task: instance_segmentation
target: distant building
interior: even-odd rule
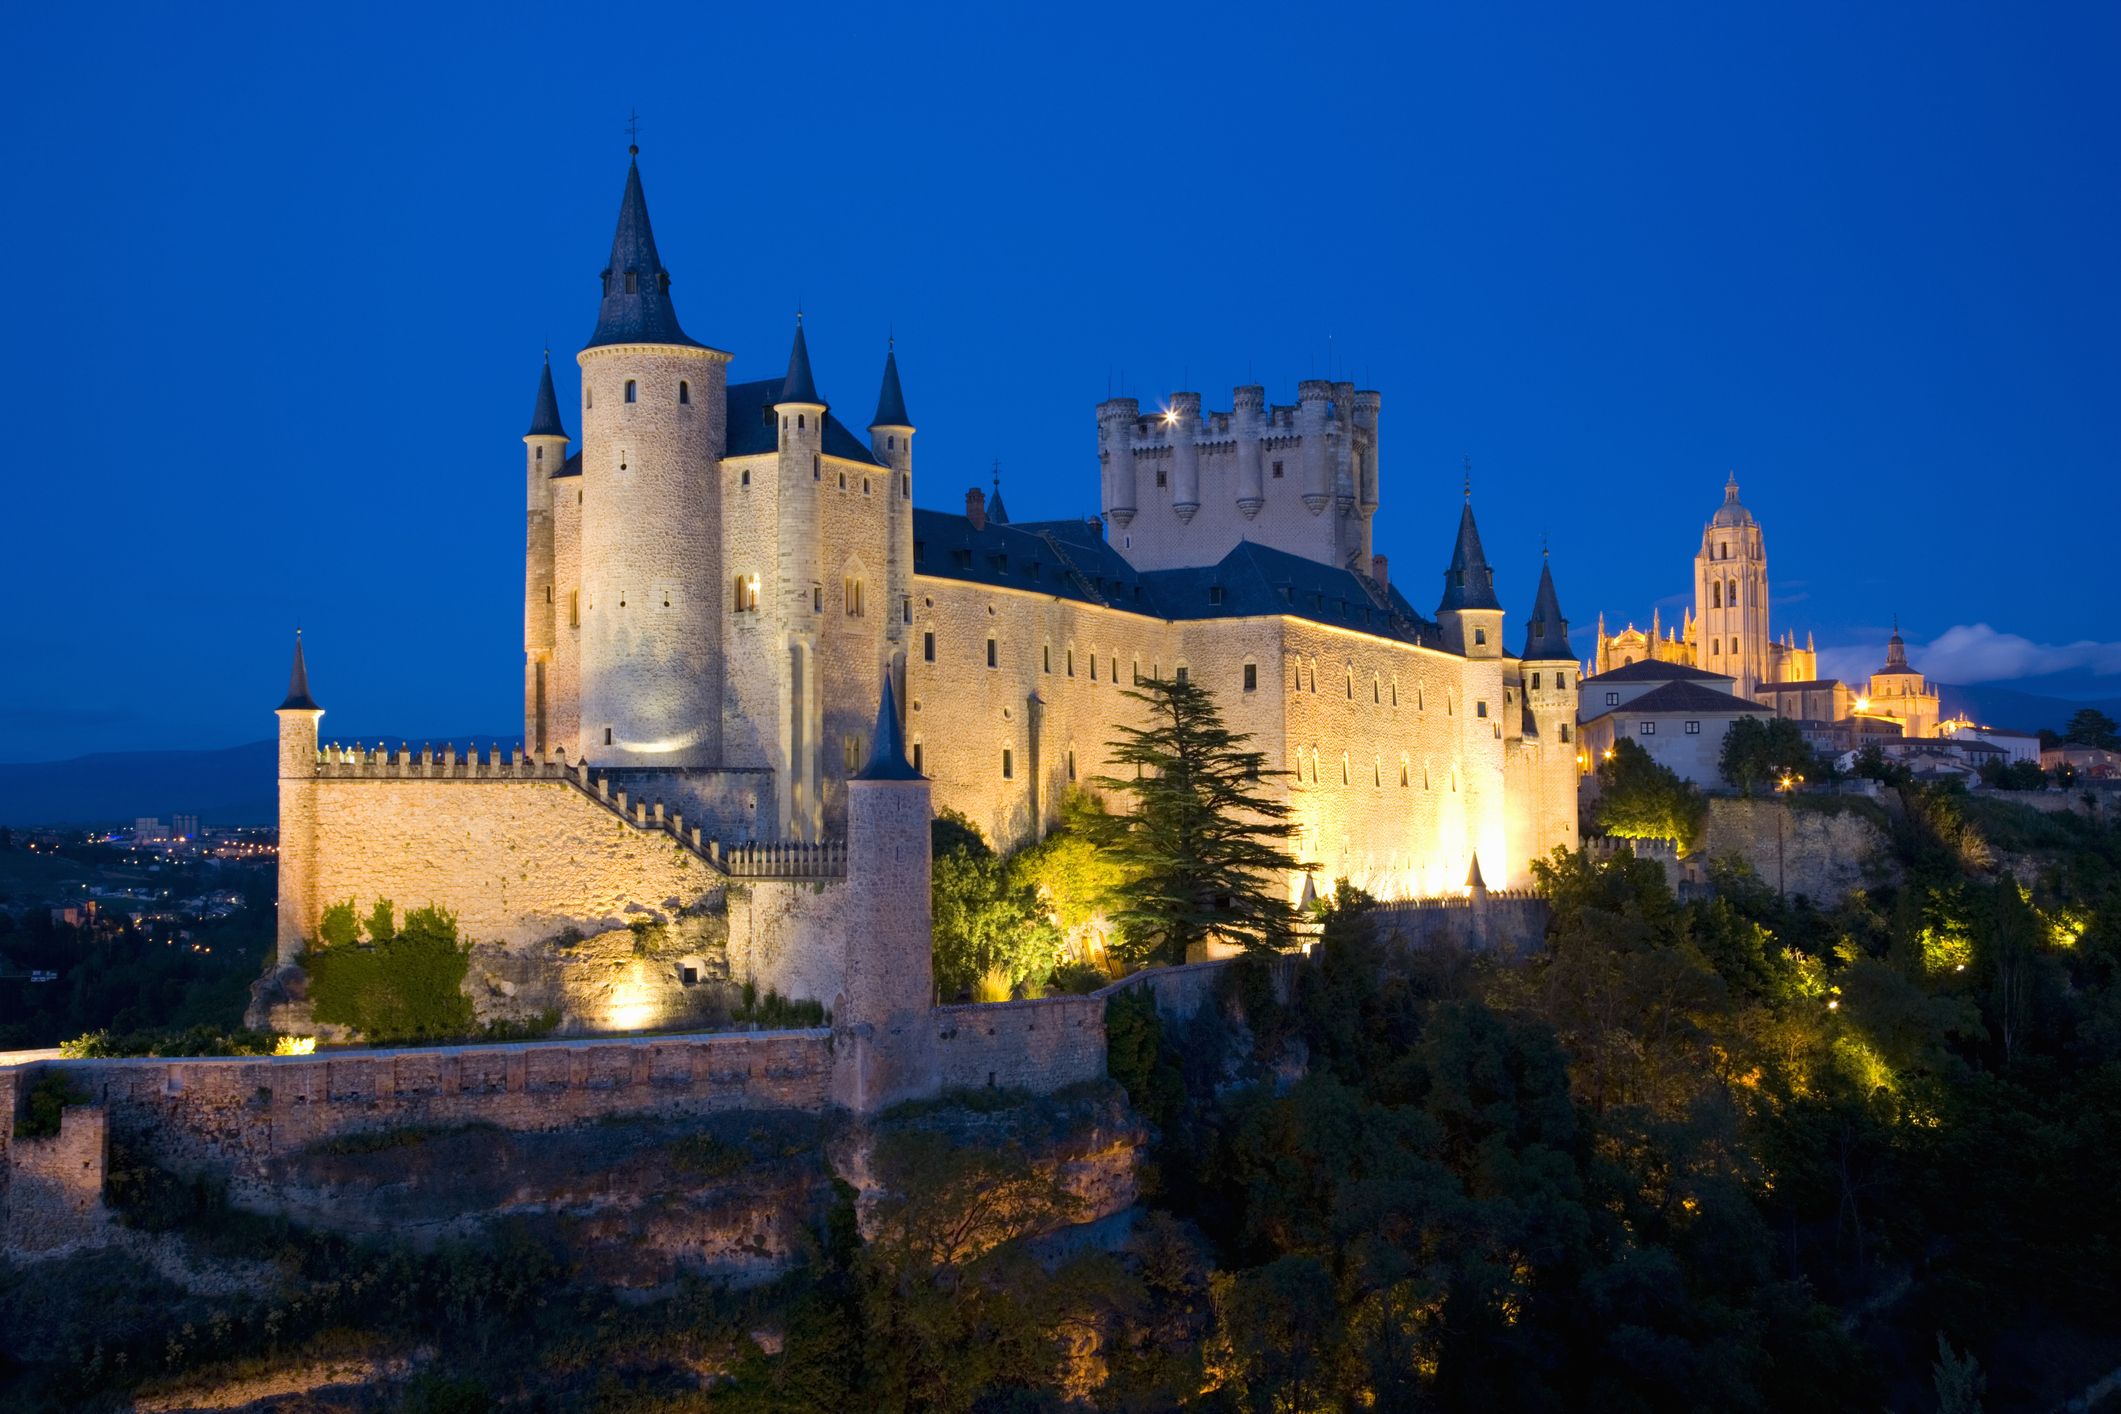
[[[2042,748],[2037,733],[1999,729],[1975,724],[1963,716],[1939,723],[1939,734],[1956,739],[1969,739],[1981,741],[2002,749],[2011,764],[2026,762],[2041,764]]]
[[[145,844],[159,842],[169,838],[169,829],[158,817],[138,817],[133,824],[132,839],[134,844]]]
[[[172,832],[175,837],[196,842],[200,837],[200,825],[199,816],[195,814],[179,814],[172,817]]]
[[[1770,709],[1734,694],[1734,679],[1681,664],[1645,660],[1582,680],[1579,734],[1582,770],[1591,771],[1624,739],[1633,740],[1661,764],[1700,787],[1721,786],[1720,760],[1723,740],[1732,723],[1748,718],[1765,719],[1772,715]]]
[[[2039,759],[2043,768],[2051,771],[2065,769],[2073,771],[2077,776],[2092,779],[2121,779],[2121,752],[2073,744],[2042,749]]]

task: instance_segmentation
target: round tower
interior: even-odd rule
[[[570,438],[562,421],[551,373],[548,350],[541,372],[532,422],[524,437],[527,511],[524,596],[524,751],[542,760],[551,746],[550,707],[557,607],[552,477],[564,467]]]
[[[1302,498],[1305,505],[1314,515],[1321,513],[1333,497],[1333,472],[1327,435],[1334,384],[1325,380],[1304,380],[1299,383],[1298,428],[1301,440]]]
[[[584,430],[581,466],[580,727],[584,757],[598,764],[683,768],[714,765],[720,759],[721,635],[721,517],[715,468],[723,447],[727,354],[696,343],[679,326],[652,233],[636,160],[629,168],[611,260],[601,276],[603,294],[597,327],[581,355]]]
[[[816,388],[799,314],[787,372],[773,407],[777,425],[777,492],[780,509],[777,572],[780,622],[784,625],[785,758],[776,773],[781,821],[791,838],[822,839],[824,827],[824,701],[820,647],[826,589],[823,562],[823,433],[828,406]]]
[[[1109,524],[1123,528],[1130,524],[1137,511],[1136,470],[1134,435],[1139,419],[1139,400],[1127,397],[1106,399],[1097,409],[1102,488],[1102,510]]]
[[[894,689],[885,677],[867,766],[847,783],[848,813],[844,982],[833,1009],[833,1025],[847,1046],[835,1045],[834,1085],[840,1102],[856,1112],[872,1112],[898,1102],[934,1093],[939,1083],[932,1005],[931,827],[933,816],[929,782],[907,762]]]
[[[1237,508],[1247,520],[1255,518],[1264,503],[1262,439],[1265,416],[1265,389],[1258,385],[1245,385],[1234,388],[1232,424],[1236,440],[1236,470]]]
[[[301,636],[297,629],[288,693],[275,712],[278,722],[278,894],[276,928],[277,962],[288,965],[300,954],[318,916],[314,874],[317,826],[317,768],[318,726],[324,711],[311,697]]]
[[[1173,461],[1172,509],[1182,523],[1189,523],[1200,507],[1200,466],[1198,444],[1200,421],[1201,395],[1197,392],[1175,392],[1171,398],[1169,434]]]
[[[876,412],[869,429],[872,454],[891,469],[892,484],[889,490],[887,580],[887,640],[901,644],[894,655],[893,671],[903,671],[903,641],[910,621],[913,545],[911,488],[912,442],[916,429],[910,422],[895,357],[895,339],[887,342],[887,355]]]

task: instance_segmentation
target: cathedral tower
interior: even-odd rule
[[[636,160],[630,164],[595,330],[581,355],[584,424],[580,490],[580,726],[583,756],[597,764],[682,767],[718,765],[721,745],[721,515],[716,465],[726,443],[726,353],[696,343],[680,327],[669,293],[670,277],[658,257]]]
[[[1771,680],[1767,566],[1761,529],[1749,510],[1741,503],[1734,471],[1727,482],[1724,501],[1707,524],[1695,563],[1695,606],[1693,632],[1697,667],[1735,679],[1735,694],[1749,700],[1760,684]]]
[[[550,700],[556,632],[557,594],[553,516],[553,476],[564,467],[569,436],[562,421],[552,378],[549,351],[541,371],[531,427],[524,437],[526,462],[527,512],[524,602],[524,751],[542,759],[557,739],[551,730]]]

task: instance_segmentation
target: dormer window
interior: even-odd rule
[[[624,291],[628,294],[634,294],[638,292],[638,280],[636,271],[628,270],[624,276]]]

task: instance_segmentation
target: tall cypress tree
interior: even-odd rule
[[[1296,914],[1286,899],[1284,880],[1301,866],[1282,845],[1295,831],[1286,804],[1264,791],[1262,781],[1284,773],[1266,768],[1266,754],[1248,748],[1251,736],[1227,729],[1211,692],[1187,680],[1151,680],[1125,694],[1147,708],[1147,726],[1120,726],[1121,737],[1107,744],[1117,766],[1134,768],[1135,777],[1099,777],[1099,788],[1132,799],[1133,810],[1109,816],[1098,826],[1102,842],[1126,864],[1128,879],[1115,889],[1113,918],[1123,932],[1125,960],[1182,962],[1189,947],[1211,937],[1267,952],[1287,945]]]

